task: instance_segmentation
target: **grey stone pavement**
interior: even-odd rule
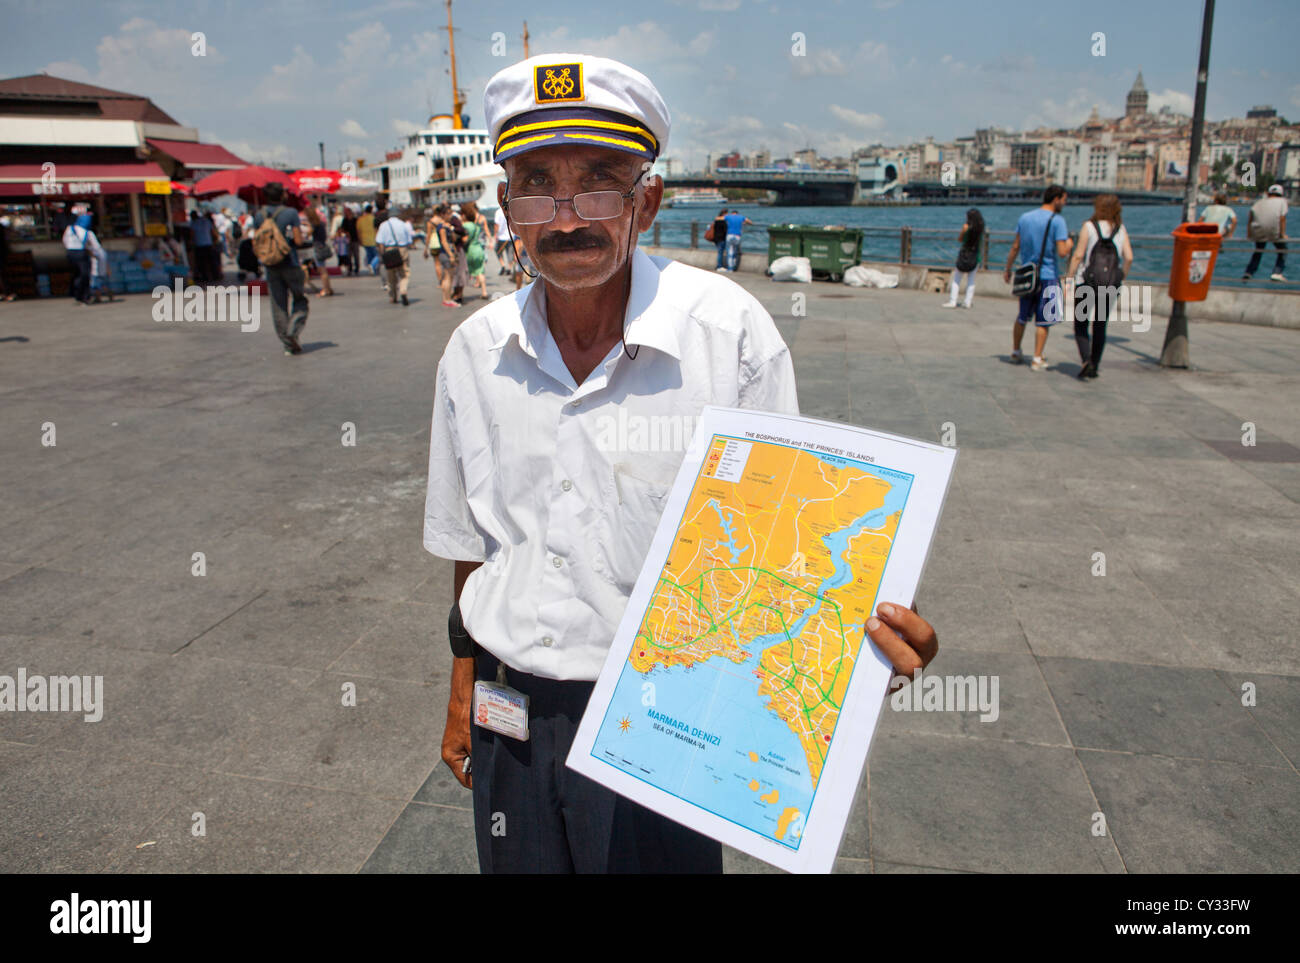
[[[267,317],[261,330],[153,322],[147,295],[83,310],[66,300],[0,304],[0,673],[103,675],[106,707],[96,724],[71,714],[0,712],[0,872],[475,872],[469,799],[438,760],[450,659],[444,634],[452,565],[426,554],[419,543],[435,361],[461,313],[441,308],[428,262],[416,260],[411,308],[390,307],[371,277],[336,281],[340,297],[313,300],[302,358],[283,357]],[[972,311],[941,311],[939,295],[816,284],[797,288],[742,274],[738,279],[768,306],[792,348],[804,413],[934,440],[951,421],[962,454],[917,603],[942,640],[934,673],[998,675],[1001,717],[982,724],[974,713],[884,713],[838,863],[842,871],[1294,872],[1300,869],[1300,449],[1300,331],[1195,322],[1191,372],[1155,368],[1163,330],[1115,330],[1097,382],[1078,383],[1073,342],[1053,332],[1043,374],[1007,362],[1012,301],[978,297]],[[766,865],[729,851],[728,871],[762,871]],[[794,291],[807,294],[807,317],[790,316]],[[356,447],[341,445],[342,423],[356,423]],[[1243,422],[1256,424],[1258,445],[1242,446]],[[193,552],[205,553],[206,576],[191,575]],[[1094,812],[1105,813],[1108,835],[1093,836]],[[41,446],[44,423],[55,423],[55,447]],[[206,836],[192,835],[194,813],[205,815]],[[356,707],[342,705],[346,684],[356,685]],[[1105,576],[1093,576],[1095,552],[1105,553]],[[1256,705],[1242,706],[1244,683],[1254,686]]]

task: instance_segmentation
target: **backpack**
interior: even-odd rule
[[[1124,278],[1119,253],[1114,241],[1114,229],[1109,237],[1102,237],[1096,218],[1089,219],[1098,235],[1083,275],[1083,283],[1089,286],[1111,288],[1119,286]]]
[[[259,271],[260,266],[253,247],[253,240],[246,238],[239,242],[237,254],[237,265],[242,270],[256,275]]]
[[[262,265],[271,266],[279,264],[288,258],[291,248],[275,220],[275,216],[285,207],[281,206],[264,216],[262,223],[254,231],[252,245],[258,260]]]

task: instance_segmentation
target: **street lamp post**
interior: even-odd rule
[[[1183,223],[1191,222],[1195,216],[1199,161],[1203,132],[1207,83],[1214,5],[1214,0],[1205,0],[1202,30],[1186,184],[1183,208]],[[1174,301],[1165,336],[1160,362],[1163,367],[1186,368],[1190,366],[1188,330],[1185,301]]]

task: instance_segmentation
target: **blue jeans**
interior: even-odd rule
[[[364,246],[366,262],[373,274],[378,274],[380,259],[375,245]]]
[[[729,270],[735,272],[738,268],[740,255],[741,237],[739,234],[728,234],[726,241],[726,265]]]
[[[1257,241],[1252,255],[1245,271],[1245,276],[1253,276],[1259,266],[1268,241]],[[1276,240],[1272,242],[1276,250],[1274,273],[1279,274],[1284,274],[1287,248],[1286,242]]]
[[[717,262],[714,269],[724,267],[724,262],[726,247],[726,238],[716,241],[717,255]]]

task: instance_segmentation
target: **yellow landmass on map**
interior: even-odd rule
[[[799,809],[792,807],[786,807],[779,818],[776,833],[776,838],[779,839],[783,838],[790,824],[799,813]]]
[[[776,804],[779,799],[779,789],[774,788],[768,793],[760,796],[761,801],[768,804]]]
[[[755,763],[759,761],[759,757],[756,752],[750,751],[748,754],[750,761]]]
[[[884,518],[879,529],[864,529],[846,542],[840,554],[852,578],[818,596],[819,587],[835,573],[837,561],[823,539],[849,529],[854,521],[882,508],[891,483],[851,465],[839,468],[810,453],[774,444],[753,443],[739,482],[701,475],[696,481],[676,537],[628,660],[643,674],[658,666],[689,666],[718,656],[740,665],[753,654],[744,645],[758,636],[780,637],[761,652],[756,671],[759,695],[770,699],[770,708],[797,734],[807,759],[812,783],[816,787],[863,636],[862,626],[870,612],[899,520],[897,514]],[[789,628],[815,607],[797,636]],[[716,438],[710,451],[721,453],[727,439]]]
[[[752,791],[757,792],[760,787],[759,781],[755,780],[751,780],[748,785],[748,788]]]

